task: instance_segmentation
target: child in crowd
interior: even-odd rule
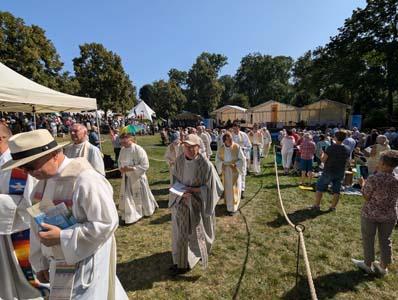
[[[366,180],[361,179],[362,191],[365,200],[361,215],[361,227],[364,255],[364,260],[360,260],[352,259],[353,263],[358,267],[368,273],[372,273],[376,272],[385,276],[388,272],[388,266],[392,261],[392,246],[391,235],[398,218],[397,206],[398,200],[398,179],[394,176],[393,171],[398,165],[398,151],[394,150],[390,150],[381,153],[377,169],[377,173]],[[375,261],[375,256],[374,245],[376,232],[377,230],[380,249],[381,262]]]

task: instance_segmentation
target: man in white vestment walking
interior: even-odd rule
[[[241,183],[243,171],[246,169],[246,159],[240,146],[233,142],[231,132],[227,132],[222,136],[223,144],[217,149],[216,160],[216,168],[221,177],[224,188],[224,198],[226,203],[227,211],[231,216],[235,214],[239,207],[241,196]]]
[[[262,149],[263,145],[263,137],[262,132],[258,129],[258,125],[254,123],[253,127],[253,130],[248,134],[252,147],[250,153],[250,171],[257,175],[261,174],[261,157],[260,153]]]
[[[172,256],[174,265],[170,268],[173,274],[180,274],[191,270],[200,259],[205,268],[208,262],[208,258],[215,236],[215,207],[223,191],[222,183],[214,167],[210,161],[203,156],[199,154],[200,143],[201,139],[195,134],[189,134],[184,141],[184,153],[177,158],[173,171],[173,188],[182,192],[177,194],[171,191],[169,198],[169,206],[171,210],[172,218]]]
[[[236,123],[234,123],[232,129],[232,136],[234,143],[236,143],[240,146],[242,150],[245,155],[246,161],[246,165],[249,166],[250,162],[250,153],[252,145],[248,136],[246,133],[241,131],[240,129],[240,125]],[[241,198],[244,198],[245,184],[246,175],[247,171],[247,167],[244,171],[243,169],[242,179]]]
[[[91,144],[88,139],[87,133],[87,129],[83,124],[75,123],[71,128],[71,138],[73,143],[64,148],[64,154],[69,158],[85,157],[96,171],[101,174],[105,176],[105,170],[102,153],[99,148]]]
[[[12,160],[5,163],[1,168],[5,170],[20,167],[39,180],[32,193],[32,198],[33,207],[29,209],[30,214],[42,212],[50,219],[55,208],[63,208],[69,213],[55,214],[59,218],[68,219],[68,225],[62,229],[58,226],[44,223],[38,219],[31,221],[30,250],[30,261],[38,279],[43,282],[50,282],[50,298],[75,299],[90,300],[94,299],[102,300],[127,299],[127,296],[116,276],[116,246],[114,235],[118,222],[117,212],[113,199],[113,192],[110,183],[92,167],[85,158],[68,159],[62,152],[63,145],[58,145],[49,132],[43,129],[15,135],[9,139]]]
[[[205,152],[204,154],[209,160],[212,154],[211,145],[211,138],[210,134],[206,132],[205,126],[197,126],[197,134],[202,140],[205,148]]]
[[[143,148],[135,143],[132,135],[128,133],[122,134],[120,139],[122,147],[120,152],[118,164],[122,175],[122,182],[121,184],[119,210],[121,211],[121,219],[127,224],[131,224],[136,222],[145,216],[151,216],[154,212],[158,205],[150,189],[146,175],[146,172],[149,168],[149,162],[147,154]]]
[[[29,197],[34,186],[35,180],[20,169],[15,169],[7,171],[0,171],[0,271],[1,275],[0,286],[0,299],[42,299],[42,294],[39,289],[40,283],[35,279],[30,265],[28,261],[29,241],[29,226],[30,218],[26,210],[31,204]],[[8,140],[11,136],[11,132],[7,127],[1,124],[0,127],[0,167],[5,163],[12,159],[10,151],[8,147]]]

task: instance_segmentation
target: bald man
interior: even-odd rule
[[[90,163],[95,170],[99,173],[105,176],[105,169],[102,154],[100,149],[89,143],[87,133],[87,128],[81,124],[77,123],[72,126],[70,131],[71,137],[73,143],[64,148],[64,154],[69,158],[85,157]]]
[[[31,177],[19,170],[15,169],[11,171],[0,171],[0,271],[1,275],[0,286],[0,299],[42,299],[40,291],[31,285],[30,281],[34,281],[32,270],[28,262],[29,244],[29,223],[30,219],[25,208],[31,206],[30,197],[31,192],[36,181]],[[8,140],[11,135],[9,128],[0,123],[0,167],[6,162],[12,159],[8,145]],[[28,264],[20,266],[24,261]]]

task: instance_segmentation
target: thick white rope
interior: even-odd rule
[[[312,275],[305,244],[303,232],[301,227],[300,226],[296,226],[289,218],[286,212],[283,202],[281,194],[280,187],[278,172],[278,168],[277,167],[275,145],[274,148],[274,164],[275,172],[277,187],[278,195],[280,206],[286,220],[291,227],[295,229],[296,232],[298,232],[305,265],[307,276],[307,278],[311,294],[311,296],[312,300],[316,300],[318,299],[316,293],[316,292],[313,281]]]

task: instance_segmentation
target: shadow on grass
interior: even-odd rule
[[[172,265],[172,256],[170,251],[158,253],[145,257],[140,258],[127,262],[117,264],[117,275],[126,291],[130,292],[140,290],[145,290],[153,288],[154,283],[169,280],[181,281],[194,282],[200,278],[200,276],[189,276],[189,273],[182,276],[178,276],[174,277],[170,275],[169,267]]]
[[[301,209],[292,213],[288,213],[288,216],[291,221],[295,224],[297,224],[307,220],[313,219],[321,215],[329,213],[329,211],[319,211],[307,209]],[[278,214],[278,216],[275,220],[265,223],[269,226],[274,228],[278,228],[289,224],[286,221],[284,216],[280,214]]]
[[[161,180],[152,182],[150,185],[153,186],[151,185],[166,184],[170,184],[170,180],[168,179],[164,179],[166,180]]]
[[[227,209],[225,204],[218,204],[215,208],[215,213],[216,217],[223,217],[228,216]]]
[[[152,190],[152,193],[154,196],[167,195],[169,194],[169,188],[164,188],[160,189]]]
[[[363,282],[368,281],[372,281],[376,277],[367,275],[363,272],[359,270],[353,270],[349,271],[340,273],[336,272],[328,274],[315,278],[314,279],[314,283],[318,298],[319,299],[334,299],[337,294],[346,292],[355,291],[357,290],[356,286]],[[298,284],[298,289],[295,287],[282,296],[283,300],[311,299],[307,278],[306,276],[300,276]],[[296,276],[293,273],[292,276]]]
[[[273,173],[262,173],[262,174],[254,176],[252,177],[257,178],[262,178],[269,177],[273,177],[276,175]]]
[[[170,220],[171,222],[171,215],[170,213],[165,215],[159,217],[159,218],[151,220],[150,223],[152,225],[157,225],[169,222]]]
[[[167,209],[168,207],[168,200],[157,200],[158,205],[160,209]]]

